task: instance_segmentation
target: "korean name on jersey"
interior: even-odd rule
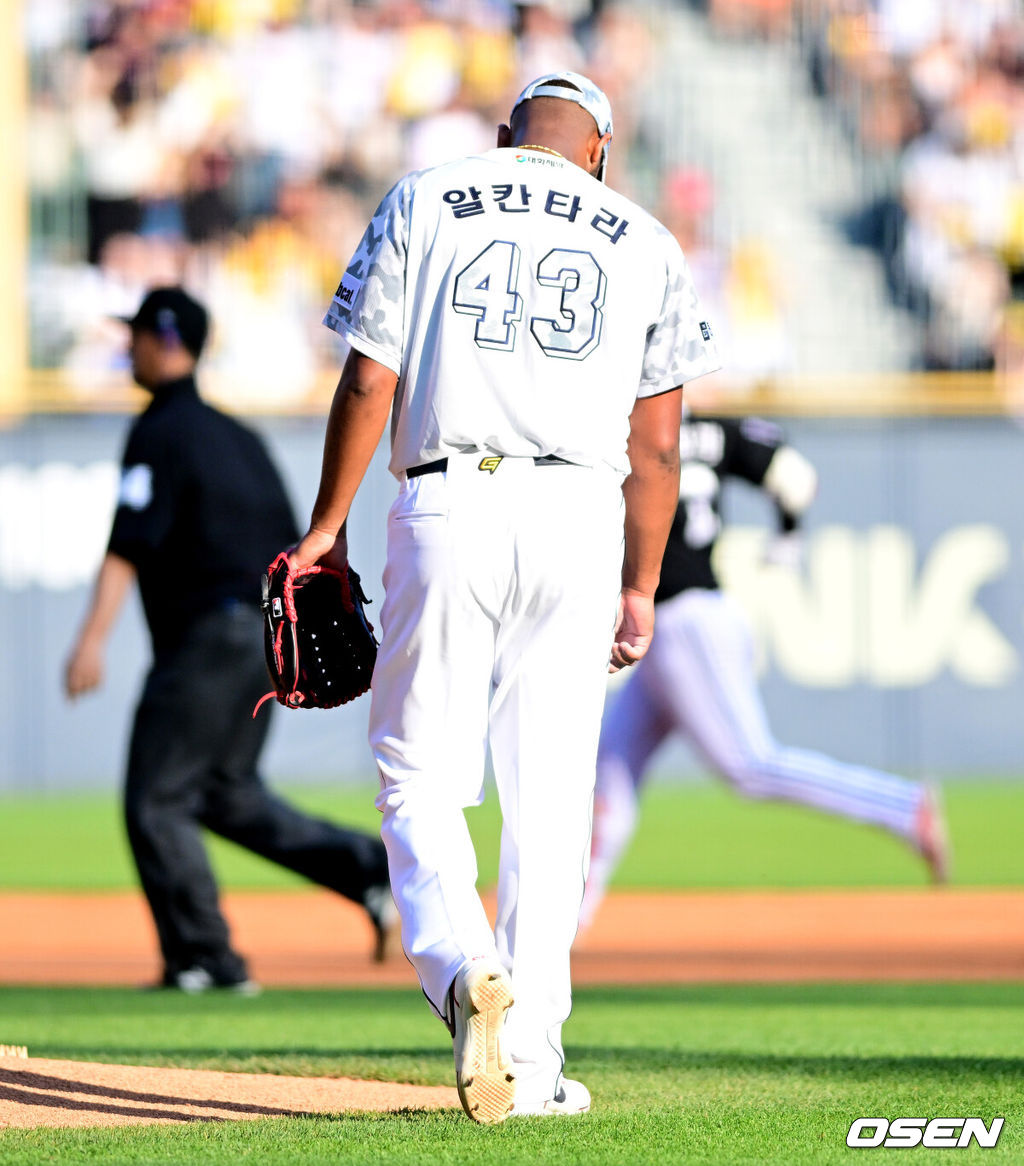
[[[564,159],[523,149],[502,148],[406,176],[381,200],[323,321],[358,350],[399,374],[392,437],[393,472],[467,449],[483,449],[511,456],[558,455],[583,465],[605,465],[628,473],[625,446],[633,399],[663,392],[718,367],[717,352],[681,250],[669,232],[641,208]]]

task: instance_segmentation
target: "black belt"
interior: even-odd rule
[[[406,472],[408,478],[413,478],[427,474],[445,472],[448,467],[448,458],[445,457],[432,462],[409,468]],[[574,464],[556,455],[545,455],[532,458],[535,465],[541,466],[556,465],[567,465]],[[485,460],[499,462],[504,459],[496,455],[484,455]],[[490,469],[490,466],[481,466],[482,469]]]

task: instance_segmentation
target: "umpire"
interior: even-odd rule
[[[134,861],[156,925],[164,966],[162,985],[195,993],[212,987],[254,992],[244,959],[232,947],[201,829],[205,828],[364,905],[375,929],[377,958],[383,958],[396,915],[390,893],[385,850],[380,839],[307,816],[271,793],[256,770],[270,722],[265,713],[253,720],[252,708],[268,686],[257,603],[260,575],[276,552],[297,541],[297,530],[282,481],[256,434],[200,400],[193,374],[208,334],[207,310],[178,287],[151,290],[130,321],[132,376],[153,398],[129,431],[111,536],[80,633],[66,665],[65,688],[72,699],[101,685],[106,641],[132,583],[137,580],[152,642],[153,660],[136,712],[129,750],[124,810]]]

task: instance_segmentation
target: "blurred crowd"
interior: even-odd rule
[[[685,164],[666,168],[661,175],[654,211],[679,242],[685,254],[706,315],[713,322],[725,372],[702,379],[686,390],[691,398],[698,394],[709,404],[720,394],[741,394],[763,381],[793,372],[794,356],[787,305],[787,290],[780,275],[776,252],[766,240],[755,235],[737,236],[723,220],[712,174],[697,166]]]
[[[497,129],[524,83],[541,73],[569,68],[586,73],[607,91],[616,115],[608,181],[655,212],[674,231],[686,252],[733,377],[747,382],[786,370],[790,356],[772,256],[755,242],[732,240],[717,211],[712,176],[678,155],[678,139],[667,140],[658,77],[674,66],[659,42],[659,23],[675,0],[310,0],[35,0],[25,5],[31,81],[29,132],[32,233],[30,311],[33,366],[61,369],[74,397],[88,402],[122,394],[127,367],[124,327],[113,317],[132,314],[149,285],[181,282],[210,306],[215,328],[205,363],[205,391],[240,408],[317,407],[330,396],[345,352],[319,321],[376,201],[402,173],[493,146]]]
[[[207,365],[245,405],[284,407],[326,398],[344,353],[319,320],[373,206],[400,173],[488,147],[522,84],[542,72],[573,67],[605,87],[616,111],[609,181],[660,215],[684,245],[734,378],[751,380],[786,372],[792,355],[774,257],[756,242],[731,240],[717,213],[713,177],[674,154],[656,111],[658,76],[672,68],[658,38],[659,5],[619,0],[33,0],[24,5],[30,74],[29,159],[32,215],[30,301],[32,363],[61,370],[82,399],[102,394],[126,369],[124,329],[111,316],[132,314],[148,285],[180,281],[209,304],[217,327]],[[921,366],[934,369],[1024,368],[1024,0],[664,0],[702,11],[718,34],[759,39],[796,38],[818,95],[833,109],[864,159],[864,208],[850,228],[856,241],[878,248],[895,300],[919,315],[924,336]]]
[[[939,370],[1019,369],[1024,362],[1024,4],[1019,0],[799,0],[801,36],[817,92],[832,105],[883,179],[881,190],[858,223],[857,238],[878,248],[886,264],[893,296],[920,316],[925,332],[923,367]]]
[[[31,312],[33,365],[63,368],[78,395],[100,394],[125,367],[123,326],[110,317],[131,313],[152,283],[181,282],[210,305],[215,327],[208,363],[211,382],[228,381],[247,405],[289,406],[331,392],[343,354],[320,320],[375,202],[403,172],[494,146],[495,132],[523,83],[542,72],[570,68],[587,73],[608,92],[615,110],[616,134],[610,181],[630,193],[630,176],[652,172],[652,150],[638,99],[657,50],[649,21],[596,0],[244,0],[34,0],[25,5],[30,66],[29,157],[32,199]]]

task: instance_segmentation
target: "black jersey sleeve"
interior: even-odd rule
[[[732,475],[758,486],[762,484],[775,453],[784,443],[783,431],[773,422],[758,417],[748,417],[738,421],[726,422],[726,450],[721,472],[723,476]]]
[[[164,544],[174,522],[184,481],[180,456],[163,434],[140,425],[130,434],[122,461],[119,494],[107,549],[139,567]]]
[[[762,418],[749,417],[735,423],[730,450],[727,456],[729,461],[728,472],[761,487],[775,455],[786,443],[784,433],[778,425]],[[778,528],[782,533],[791,533],[800,527],[800,516],[787,510],[777,499],[773,499],[775,505]]]

